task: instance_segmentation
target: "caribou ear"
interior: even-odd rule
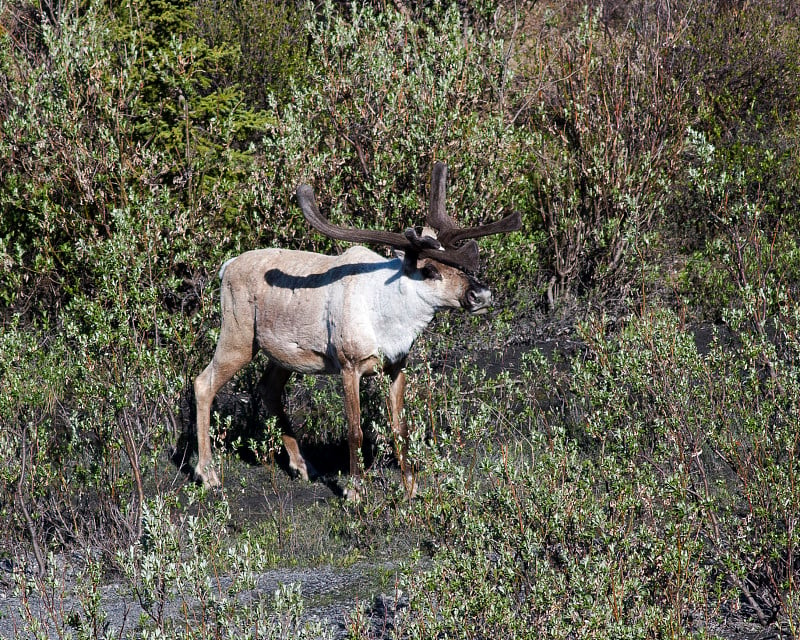
[[[432,262],[428,262],[419,268],[421,274],[425,280],[434,280],[441,281],[443,278],[438,268]]]

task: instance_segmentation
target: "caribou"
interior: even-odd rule
[[[290,420],[283,407],[282,392],[292,374],[341,374],[353,487],[343,492],[348,499],[358,500],[362,467],[360,453],[362,444],[360,379],[382,371],[389,376],[388,407],[397,456],[406,490],[412,497],[417,489],[408,456],[408,428],[402,416],[406,378],[404,369],[411,346],[439,310],[461,308],[472,314],[486,313],[492,303],[492,293],[471,274],[480,266],[476,237],[513,231],[520,227],[520,213],[513,213],[494,223],[461,229],[445,210],[447,166],[437,162],[433,168],[426,230],[410,228],[403,233],[334,226],[319,212],[311,186],[301,184],[296,191],[297,201],[309,225],[330,238],[359,244],[336,256],[276,248],[251,250],[227,261],[221,268],[221,328],[213,359],[194,381],[196,404],[198,459],[194,472],[195,480],[210,488],[221,485],[213,464],[209,431],[211,404],[218,390],[262,350],[268,361],[257,388],[267,411],[276,417],[292,472],[308,481],[316,472],[302,456]],[[395,258],[386,258],[366,248],[363,244],[387,246],[395,250]]]

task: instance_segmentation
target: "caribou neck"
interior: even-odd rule
[[[384,286],[374,288],[369,294],[369,301],[365,300],[365,309],[369,315],[376,342],[381,346],[381,357],[390,363],[398,362],[407,356],[415,340],[429,324],[440,305],[434,303],[424,295],[424,284],[417,274],[406,275],[403,270],[403,260],[395,259],[389,262],[391,276],[387,279]]]

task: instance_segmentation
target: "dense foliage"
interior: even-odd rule
[[[202,596],[204,571],[227,571],[247,582],[266,560],[281,562],[280,548],[267,552],[244,536],[227,541],[227,505],[197,507],[195,491],[184,496],[179,444],[191,427],[190,381],[211,356],[217,328],[216,271],[225,258],[261,246],[337,250],[307,229],[291,197],[300,180],[313,183],[321,206],[338,222],[394,230],[422,221],[432,163],[443,159],[450,167],[449,209],[466,224],[488,221],[513,208],[524,215],[522,232],[482,240],[483,276],[496,288],[505,307],[480,326],[445,317],[415,351],[410,404],[424,492],[409,506],[384,486],[369,497],[345,538],[368,549],[414,526],[417,553],[430,552],[431,563],[402,575],[409,600],[392,622],[400,637],[524,637],[532,626],[548,637],[672,637],[715,632],[721,619],[734,614],[798,637],[798,488],[800,208],[800,14],[792,1],[638,0],[631,2],[322,2],[211,0],[40,1],[0,0],[0,550],[24,588],[53,587],[53,555],[85,548],[85,580],[97,586],[99,566],[113,566],[151,613],[143,627],[161,635],[289,624],[298,638],[316,631],[265,609],[238,610],[234,586],[194,631],[161,614],[185,582],[178,568],[188,548],[196,551],[186,603]],[[476,333],[474,343],[526,353],[517,367],[495,379],[480,372],[466,355],[455,369],[440,364]],[[310,385],[297,392],[317,400],[307,416],[312,438],[335,440],[339,406],[328,387]],[[88,600],[79,621],[65,621],[83,637],[99,637],[103,603]],[[530,339],[557,329],[569,347],[546,360]],[[230,445],[248,420],[229,415],[216,421]],[[279,593],[279,612],[299,607],[296,591]],[[273,449],[253,443],[251,455],[268,460]],[[186,505],[201,509],[205,538]],[[352,636],[370,637],[353,613]],[[380,400],[370,413],[380,423]]]

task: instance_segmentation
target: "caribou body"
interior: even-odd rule
[[[218,390],[262,349],[269,360],[258,387],[266,407],[278,420],[291,469],[306,480],[315,473],[301,454],[282,401],[283,390],[292,373],[342,375],[350,456],[350,471],[356,483],[362,471],[359,453],[362,443],[359,389],[361,376],[384,372],[391,378],[388,406],[406,491],[414,494],[414,479],[407,458],[407,428],[402,416],[405,381],[404,366],[413,342],[440,309],[461,308],[473,314],[484,313],[492,303],[492,293],[466,271],[477,267],[477,246],[473,240],[455,247],[457,241],[519,228],[519,215],[514,213],[495,224],[460,230],[443,211],[446,167],[438,162],[434,169],[428,224],[439,231],[438,237],[421,236],[409,228],[404,234],[333,227],[318,211],[311,188],[302,184],[297,191],[297,199],[309,223],[330,238],[393,246],[401,255],[390,260],[362,246],[355,246],[338,256],[278,249],[252,250],[228,261],[221,270],[221,330],[213,360],[194,382],[197,412],[198,461],[195,470],[196,478],[208,487],[220,485],[212,463],[209,431],[211,403]],[[358,498],[356,489],[346,496]]]

